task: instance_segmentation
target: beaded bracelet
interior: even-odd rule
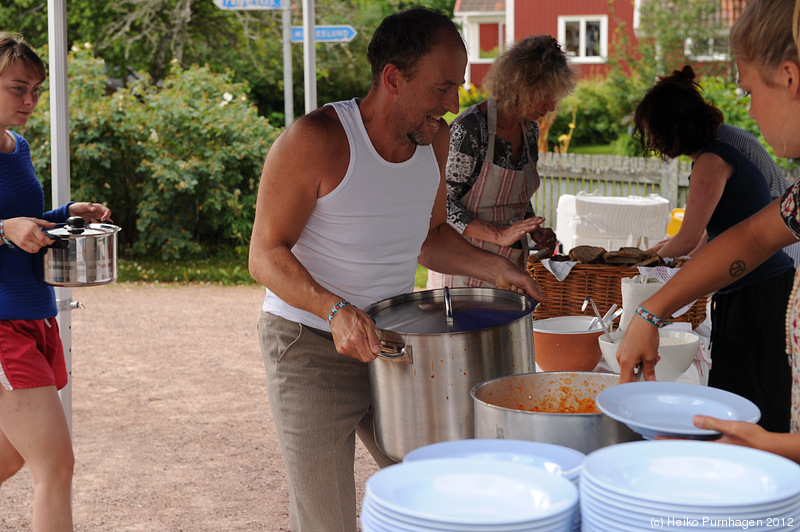
[[[352,304],[344,299],[342,299],[334,305],[331,309],[328,314],[327,320],[330,325],[332,321],[340,309],[347,306]]]
[[[666,321],[643,308],[640,304],[636,310],[636,314],[658,328],[662,328],[670,324]]]
[[[5,220],[0,219],[0,239],[2,239],[2,241],[9,249],[13,249],[15,246],[7,237],[5,233],[5,231],[4,224]]]

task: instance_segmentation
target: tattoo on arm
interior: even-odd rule
[[[746,268],[745,262],[741,260],[736,260],[731,263],[729,270],[730,277],[739,277],[745,272]]]

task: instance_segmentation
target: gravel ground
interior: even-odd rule
[[[73,442],[76,458],[73,494],[75,531],[289,531],[288,498],[284,469],[270,414],[256,328],[263,289],[255,286],[241,287],[113,284],[108,286],[74,289],[72,298],[86,307],[72,312],[72,354]],[[32,487],[28,469],[24,469],[0,488],[0,530],[30,530]],[[377,467],[359,442],[356,452],[356,480],[360,490]]]

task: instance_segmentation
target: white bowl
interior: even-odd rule
[[[655,367],[657,381],[676,381],[682,374],[686,372],[694,360],[699,348],[700,338],[696,333],[691,332],[662,329],[659,332],[660,341],[658,351],[660,358]],[[625,331],[619,330],[610,334],[615,343],[609,342],[602,334],[598,340],[605,361],[614,372],[619,373],[620,367],[616,357],[617,349]]]

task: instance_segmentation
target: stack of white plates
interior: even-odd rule
[[[535,467],[494,460],[462,458],[443,458],[405,462],[385,468],[372,475],[367,481],[361,516],[363,532],[556,532],[571,531],[577,509],[578,491],[572,482]]]
[[[584,462],[580,483],[583,532],[630,532],[655,529],[673,531],[681,530],[756,531],[795,530],[800,522],[800,466],[794,462],[773,454],[748,448],[712,442],[664,440],[626,443],[600,449],[590,454]]]
[[[566,478],[577,485],[582,465],[586,455],[576,450],[562,446],[547,443],[508,439],[465,439],[435,443],[418,448],[408,453],[402,461],[407,462],[444,458],[459,458],[482,459],[508,462],[535,467]]]

